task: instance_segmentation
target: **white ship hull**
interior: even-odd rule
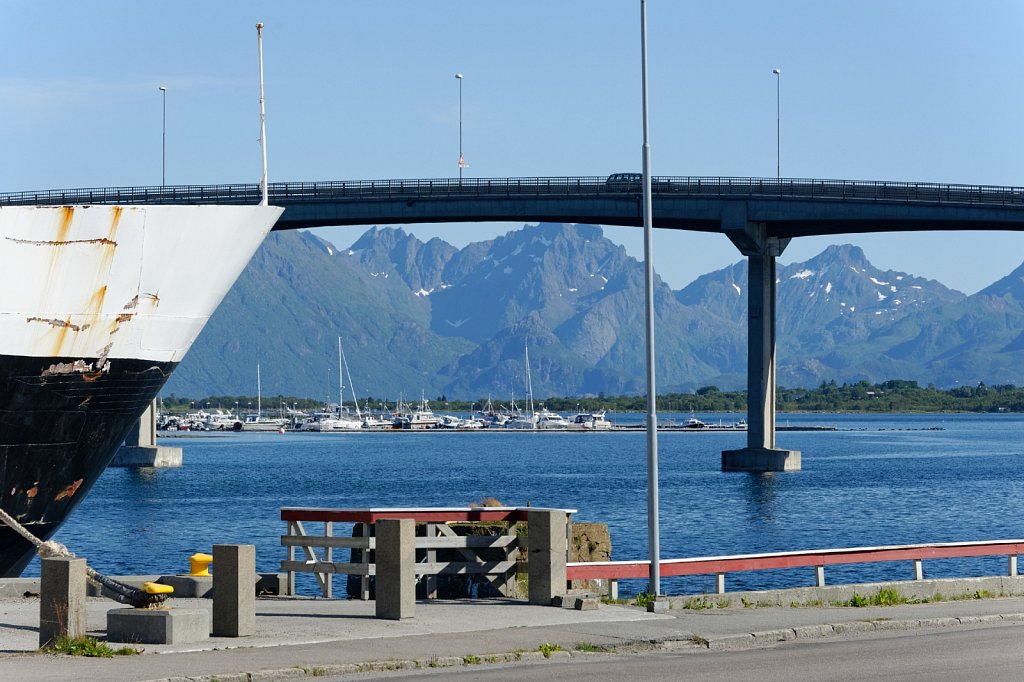
[[[48,538],[86,494],[115,453],[129,429],[170,376],[283,210],[264,206],[98,206],[0,207],[0,414],[0,505],[39,537]],[[0,529],[0,575],[18,575],[31,556],[31,545],[2,525]]]

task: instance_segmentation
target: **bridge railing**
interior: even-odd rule
[[[825,566],[902,561],[913,561],[915,580],[923,580],[923,560],[928,559],[1006,556],[1008,576],[1017,576],[1018,555],[1024,552],[1024,539],[1007,540],[810,550],[804,551],[675,559],[662,560],[659,564],[661,577],[704,575],[716,575],[717,593],[725,594],[725,577],[727,573],[807,567],[815,569],[817,587],[825,586]],[[645,579],[649,577],[650,561],[639,560],[577,563],[567,563],[567,580],[607,580],[613,598],[617,598],[617,581],[623,579]]]
[[[698,198],[707,197],[871,201],[940,204],[1024,206],[1024,188],[980,185],[814,179],[655,176],[652,180],[652,190],[656,199],[684,196]],[[372,199],[467,198],[496,196],[529,197],[560,195],[606,197],[638,195],[642,190],[640,181],[589,176],[576,177],[454,178],[270,183],[269,190],[271,203],[309,203]],[[257,183],[244,184],[151,186],[54,190],[0,193],[0,205],[135,204],[178,203],[256,204],[260,199],[260,189]]]

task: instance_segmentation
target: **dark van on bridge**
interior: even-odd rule
[[[643,179],[643,175],[640,173],[615,173],[610,175],[609,175],[606,181],[606,185],[617,187],[628,187],[635,184],[640,184]]]

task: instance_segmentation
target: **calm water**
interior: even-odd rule
[[[184,447],[185,467],[160,470],[109,469],[56,537],[104,573],[184,573],[190,553],[211,550],[212,543],[256,543],[259,571],[274,571],[286,555],[278,540],[286,526],[278,519],[281,506],[351,507],[462,506],[489,495],[507,504],[575,508],[575,520],[609,523],[615,559],[646,558],[646,455],[644,433],[480,433],[242,434],[166,439],[163,444]],[[744,433],[659,433],[662,558],[876,545],[1024,537],[1024,415],[781,415],[779,424],[833,424],[838,432],[781,432],[778,444],[803,452],[803,470],[797,473],[758,475],[720,472],[720,451],[745,445]],[[813,570],[730,574],[726,582],[729,590],[813,584]],[[910,562],[828,568],[829,583],[911,578]],[[925,562],[926,576],[1002,574],[1006,558]],[[714,590],[713,577],[663,580],[665,592]],[[644,588],[640,583],[622,586],[624,593]],[[640,421],[639,415],[623,415],[618,421]],[[706,422],[718,421],[719,415],[700,415]],[[26,573],[37,574],[37,562]]]

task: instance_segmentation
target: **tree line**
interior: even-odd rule
[[[839,384],[833,380],[812,389],[777,387],[777,410],[788,412],[1004,412],[1024,412],[1024,389],[1010,384],[990,386],[983,384],[940,389],[931,384],[924,387],[912,380],[891,380],[875,384],[865,381]],[[657,410],[665,412],[746,412],[746,391],[723,391],[715,386],[705,386],[691,393],[668,393],[657,396]],[[600,394],[586,397],[551,397],[533,402],[560,413],[588,412],[602,410],[618,412],[643,412],[647,410],[646,396],[607,396]],[[257,400],[251,396],[211,396],[199,399],[171,395],[161,398],[163,410],[170,412],[222,409],[228,411],[251,412],[256,410]],[[325,408],[321,400],[279,395],[262,399],[261,410],[267,414],[294,410],[309,411]],[[441,394],[431,401],[432,409],[441,411],[470,412],[483,408],[488,401],[485,397],[475,401],[449,400]],[[375,411],[395,411],[395,403],[371,397],[360,401],[360,409]],[[490,400],[496,409],[510,409],[511,400]],[[526,409],[521,400],[517,408]]]

